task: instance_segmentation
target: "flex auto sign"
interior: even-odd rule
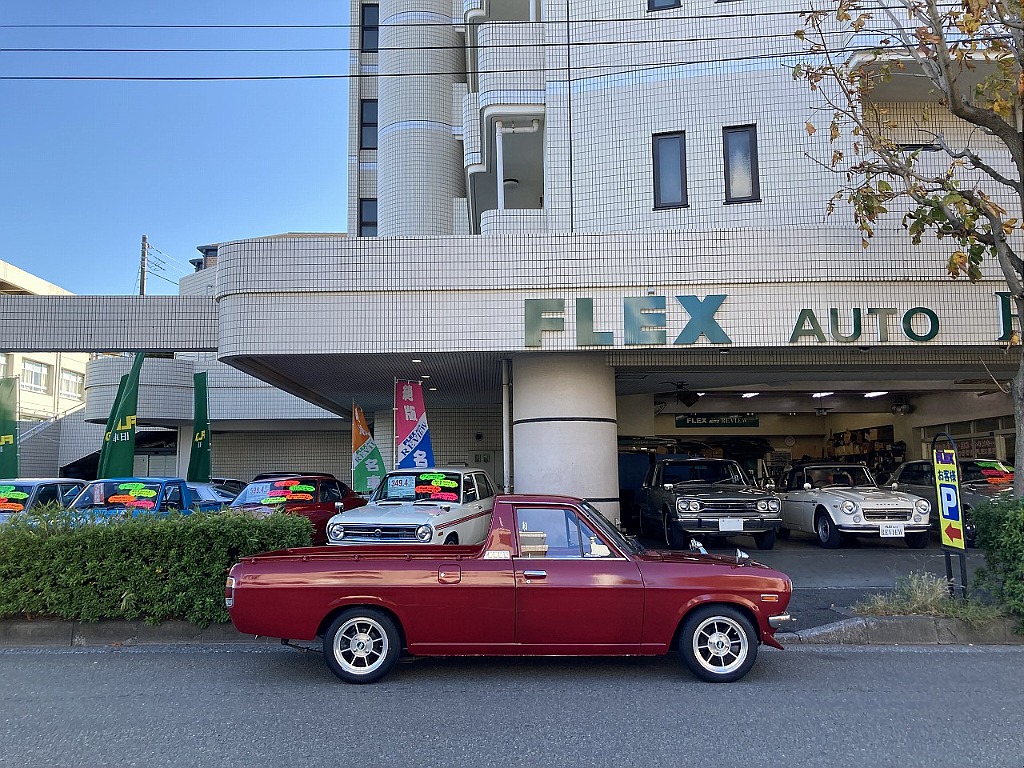
[[[963,519],[959,489],[958,466],[955,449],[946,449],[942,450],[933,450],[933,463],[937,492],[939,523],[943,547],[965,550]]]

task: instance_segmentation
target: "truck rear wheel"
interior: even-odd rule
[[[392,618],[381,610],[367,607],[356,607],[344,611],[332,622],[323,639],[324,658],[331,671],[343,681],[356,684],[372,683],[384,677],[397,663],[401,649],[401,638],[397,626]]]

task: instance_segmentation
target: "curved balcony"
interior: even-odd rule
[[[541,25],[489,23],[481,26],[478,33],[479,91],[479,104],[482,109],[498,105],[530,105],[543,104],[545,96],[545,73],[544,36]]]

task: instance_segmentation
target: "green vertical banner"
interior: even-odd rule
[[[130,476],[134,473],[134,457],[139,377],[144,358],[144,353],[136,353],[131,370],[122,380],[108,420],[97,473],[97,479],[113,477]]]
[[[352,468],[353,488],[357,493],[366,494],[374,491],[380,483],[385,473],[384,463],[380,451],[371,434],[365,417],[361,409],[353,401],[352,414]]]
[[[207,372],[194,373],[194,413],[193,434],[186,480],[194,482],[209,482],[211,475],[211,442],[208,405],[208,376]]]
[[[18,408],[18,378],[2,378],[0,382],[0,477],[13,479],[19,477],[18,434],[17,424]]]

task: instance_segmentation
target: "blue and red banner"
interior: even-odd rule
[[[434,465],[434,459],[425,410],[421,382],[396,380],[395,385],[395,436],[396,442],[395,467],[400,469],[429,467]]]

